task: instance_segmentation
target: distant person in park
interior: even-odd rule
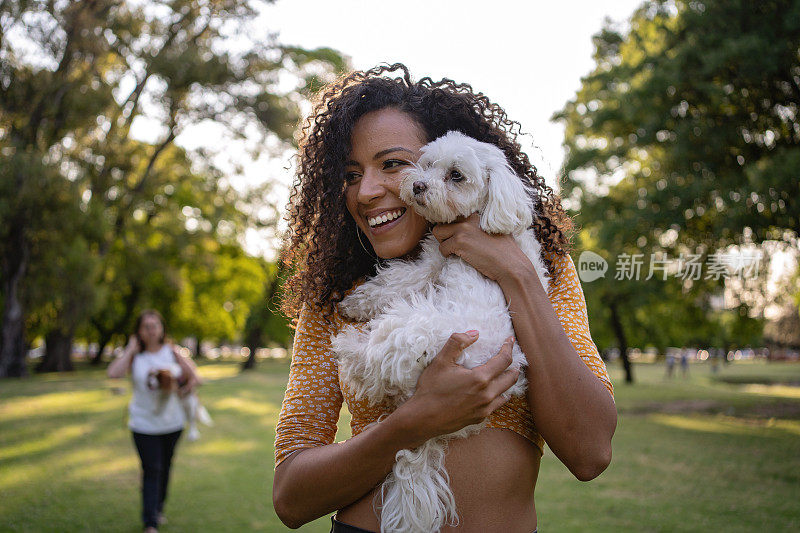
[[[130,371],[133,383],[133,394],[129,407],[129,425],[142,467],[142,518],[146,533],[156,532],[158,525],[167,522],[163,514],[173,454],[187,420],[180,398],[191,393],[200,382],[194,363],[180,354],[172,344],[167,342],[164,320],[160,313],[154,310],[145,310],[137,318],[134,330],[122,355],[114,360],[108,367],[107,373],[110,378],[122,378]]]
[[[417,447],[429,439],[486,419],[487,427],[473,437],[450,441],[445,462],[463,531],[534,531],[538,525],[533,496],[545,443],[578,479],[589,481],[609,465],[616,415],[612,386],[589,332],[584,296],[568,249],[571,223],[558,198],[521,151],[515,126],[500,107],[467,86],[446,79],[413,81],[405,66],[398,64],[353,73],[323,89],[302,134],[296,181],[289,210],[290,233],[285,261],[296,268],[287,286],[284,310],[297,319],[290,374],[276,431],[273,500],[279,518],[293,528],[337,510],[331,531],[380,531],[379,514],[375,513],[376,489],[393,468],[396,452]],[[444,256],[455,254],[500,285],[510,306],[516,338],[527,357],[529,393],[506,400],[501,394],[516,381],[518,371],[509,370],[511,344],[507,344],[486,364],[469,370],[455,363],[464,348],[477,340],[476,332],[456,331],[422,374],[413,397],[393,411],[359,401],[340,383],[329,340],[344,323],[336,308],[346,292],[389,258],[414,258],[422,238],[431,230],[427,221],[401,201],[397,191],[403,172],[418,160],[420,147],[453,129],[502,149],[511,167],[537,194],[537,217],[534,224],[550,274],[550,290],[546,294],[531,265],[510,236],[484,234],[475,217],[432,228]],[[351,439],[333,444],[343,400],[352,414]]]
[[[668,349],[666,356],[666,378],[671,379],[673,375],[674,371],[675,361],[675,355]]]
[[[689,348],[683,348],[681,352],[680,364],[681,368],[682,376],[684,378],[688,377],[689,365]]]
[[[710,352],[711,372],[717,374],[719,370],[719,363],[721,356],[717,348],[713,348],[708,352]]]

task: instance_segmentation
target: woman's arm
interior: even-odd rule
[[[507,400],[500,395],[516,381],[518,372],[507,369],[511,362],[511,342],[506,343],[498,354],[483,366],[467,369],[455,363],[461,352],[478,338],[476,333],[457,333],[452,335],[443,348],[421,375],[415,394],[409,400],[380,422],[344,442],[307,448],[296,451],[276,467],[273,488],[273,503],[279,518],[288,526],[293,528],[357,501],[382,481],[392,468],[398,451],[419,446],[431,437],[452,432],[482,420]]]
[[[508,302],[517,339],[528,361],[528,401],[538,431],[556,455],[579,480],[590,480],[600,474],[611,461],[611,441],[616,425],[616,411],[613,399],[604,385],[580,358],[564,329],[530,262],[513,239],[507,235],[488,235],[480,229],[477,216],[473,215],[464,221],[433,228],[443,255],[456,254],[501,286]],[[585,303],[580,311],[585,314]]]
[[[196,364],[190,359],[181,354],[177,346],[173,344],[171,347],[175,360],[181,368],[183,375],[187,377],[187,381],[179,390],[179,395],[184,396],[188,394],[198,386],[202,384],[202,380],[199,375]]]
[[[133,334],[129,339],[122,355],[114,359],[109,365],[107,369],[107,376],[110,378],[124,378],[131,366],[131,361],[135,354],[139,352],[140,350],[138,341]]]

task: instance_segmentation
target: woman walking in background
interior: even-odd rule
[[[186,416],[179,398],[190,393],[200,381],[193,363],[178,353],[171,344],[165,342],[166,335],[163,317],[155,309],[141,312],[136,322],[134,331],[122,355],[114,360],[109,366],[107,372],[110,378],[123,378],[130,369],[133,385],[133,393],[129,408],[129,424],[135,445],[141,461],[142,471],[142,518],[146,533],[156,532],[158,525],[165,522],[163,511],[167,493],[172,457],[186,421]]]

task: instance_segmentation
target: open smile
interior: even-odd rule
[[[365,217],[367,221],[368,226],[373,230],[381,229],[390,225],[403,216],[406,210],[404,207],[384,212],[376,216],[370,217]]]

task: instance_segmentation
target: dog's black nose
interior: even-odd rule
[[[418,195],[426,191],[427,190],[427,186],[424,182],[420,181],[415,181],[412,188],[414,195]]]

